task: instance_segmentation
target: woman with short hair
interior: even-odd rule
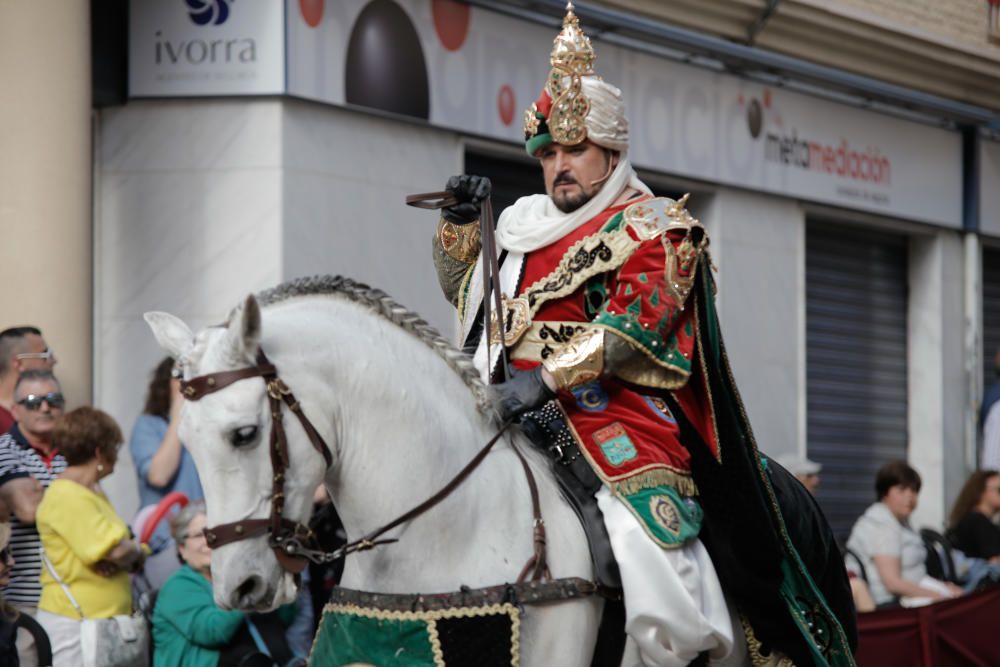
[[[870,506],[854,525],[846,546],[861,559],[867,575],[870,591],[876,605],[883,606],[899,598],[904,606],[914,606],[959,595],[963,592],[957,585],[928,577],[926,570],[926,549],[920,536],[909,524],[909,518],[916,507],[921,484],[920,475],[904,461],[892,461],[882,466],[877,472],[875,486],[877,501]]]
[[[48,487],[37,510],[36,522],[46,561],[41,573],[42,590],[37,617],[52,641],[54,667],[78,667],[81,663],[80,624],[81,618],[102,619],[131,614],[133,610],[129,573],[141,567],[147,553],[132,536],[128,525],[118,516],[98,483],[113,472],[123,439],[119,426],[109,414],[91,407],[80,407],[68,413],[55,424],[52,442],[66,460],[67,468]],[[51,571],[67,586],[75,601],[75,605]]]

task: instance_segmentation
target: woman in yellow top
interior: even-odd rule
[[[47,489],[36,513],[36,523],[45,555],[61,579],[69,588],[86,618],[101,619],[132,612],[132,597],[128,572],[140,566],[145,556],[138,542],[132,539],[127,525],[117,514],[100,488],[98,481],[112,473],[123,438],[119,427],[112,417],[95,408],[81,407],[68,413],[56,424],[52,442],[67,461],[67,468]],[[44,566],[41,575],[42,591],[37,618],[48,634],[52,643],[54,667],[76,667],[82,663],[80,640],[80,614],[58,582]]]

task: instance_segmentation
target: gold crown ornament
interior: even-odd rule
[[[582,92],[582,77],[593,75],[594,51],[589,39],[581,29],[571,0],[567,5],[562,28],[554,40],[550,58],[551,67],[542,96],[525,112],[524,127],[526,138],[530,140],[541,134],[550,134],[552,141],[569,146],[579,144],[587,138],[586,118],[590,110],[590,101]],[[529,152],[533,152],[530,147],[541,143],[529,141]]]

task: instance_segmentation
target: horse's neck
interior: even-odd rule
[[[474,396],[461,379],[427,344],[385,320],[363,312],[355,318],[349,304],[342,305],[347,312],[308,315],[308,322],[290,307],[283,320],[295,333],[295,349],[316,350],[309,373],[322,381],[331,410],[332,441],[336,442],[336,461],[325,479],[350,539],[361,537],[414,507],[443,487],[491,437],[497,428],[477,410]],[[481,567],[500,580],[511,580],[531,552],[531,509],[523,471],[507,442],[500,442],[479,469],[472,473],[448,498],[409,524],[388,533],[401,542],[350,557],[345,581],[373,590],[452,589],[458,581],[472,585],[496,581],[475,581]],[[536,465],[544,502],[552,502],[558,492],[543,466]]]
[[[348,535],[353,539],[378,528],[425,501],[448,483],[492,436],[496,429],[478,414],[465,386],[458,387],[458,395],[449,392],[446,384],[421,380],[421,373],[399,372],[396,396],[353,416],[351,430],[344,433],[341,464],[328,479],[336,506],[340,509]],[[483,549],[496,554],[510,551],[510,541],[523,537],[523,548],[529,547],[527,533],[519,528],[530,527],[530,512],[515,518],[507,508],[506,493],[520,488],[519,470],[506,441],[500,441],[479,468],[472,472],[447,498],[405,526],[388,533],[401,541],[352,558],[345,579],[364,589],[385,591],[452,590],[458,581],[468,583],[483,564]]]

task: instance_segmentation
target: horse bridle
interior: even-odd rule
[[[323,457],[328,468],[332,462],[332,456],[328,446],[303,412],[301,406],[261,349],[257,349],[257,365],[237,370],[216,372],[181,381],[181,392],[186,400],[197,401],[240,380],[257,377],[264,378],[272,419],[269,447],[273,473],[270,515],[268,519],[247,519],[207,528],[204,532],[208,545],[214,549],[230,543],[267,534],[269,543],[283,569],[293,573],[300,573],[308,563],[306,554],[317,546],[316,538],[309,526],[283,518],[285,474],[289,465],[287,438],[283,425],[281,405],[285,404],[298,419],[313,446]]]
[[[332,462],[332,456],[326,443],[305,415],[294,395],[281,378],[262,350],[258,348],[256,366],[207,374],[181,381],[181,392],[186,400],[195,401],[241,380],[257,377],[264,379],[272,417],[272,425],[269,442],[273,474],[270,516],[266,519],[247,519],[207,528],[203,531],[208,545],[213,549],[241,540],[268,535],[268,542],[283,569],[296,574],[302,571],[310,560],[317,563],[329,563],[340,559],[353,552],[366,550],[396,539],[376,539],[393,528],[422,514],[443,500],[478,467],[512,422],[506,422],[464,468],[447,484],[427,500],[380,528],[329,553],[320,549],[314,533],[307,525],[283,518],[285,474],[289,466],[289,455],[281,408],[283,402],[295,414],[314,448],[323,456],[328,469]],[[539,494],[533,474],[524,456],[512,441],[511,445],[519,459],[528,481],[533,513],[533,553],[521,571],[518,582],[524,581],[530,573],[530,582],[551,578],[547,565],[545,527],[541,514]]]

